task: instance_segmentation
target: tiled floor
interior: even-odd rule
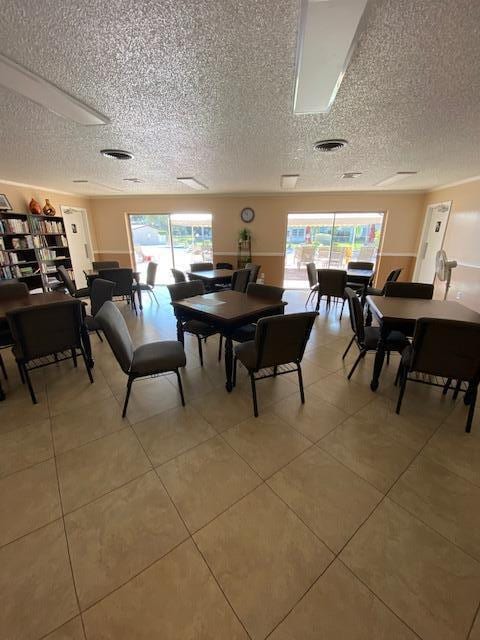
[[[367,357],[349,383],[344,372],[354,354],[343,363],[341,356],[350,335],[348,316],[339,322],[334,308],[327,317],[322,307],[304,361],[307,403],[301,406],[295,378],[286,376],[258,383],[260,418],[253,418],[248,381],[243,373],[233,394],[225,393],[223,368],[217,361],[217,338],[207,340],[205,368],[200,369],[195,341],[186,339],[188,364],[183,373],[187,406],[182,409],[175,379],[170,376],[135,383],[127,419],[120,418],[126,381],[107,346],[93,336],[95,384],[90,385],[84,371],[65,363],[33,374],[40,404],[33,407],[8,354],[8,399],[0,407],[0,638],[7,640],[174,640],[378,640],[480,640],[480,415],[470,435],[464,434],[465,406],[431,388],[413,384],[407,391],[401,416],[394,414],[396,359],[384,372],[376,395],[369,390],[373,356]],[[137,319],[127,307],[122,308],[136,342],[175,338],[175,323],[164,290],[159,291],[160,306],[147,304]],[[302,310],[306,293],[288,292],[289,310]]]

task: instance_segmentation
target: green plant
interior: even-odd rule
[[[248,240],[251,236],[250,232],[245,228],[244,228],[240,230],[239,235],[239,241],[243,242],[248,241]]]

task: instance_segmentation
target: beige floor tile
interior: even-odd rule
[[[324,438],[319,441],[318,445],[382,492],[386,492],[393,484],[410,463],[415,456],[416,452],[390,437],[379,426],[352,416]]]
[[[93,373],[94,383],[90,383],[87,373],[83,364],[79,361],[78,367],[74,368],[70,365],[69,369],[63,368],[62,373],[47,383],[47,393],[50,411],[51,416],[64,412],[82,408],[94,402],[99,401],[112,396],[112,393],[108,385],[104,376],[100,370],[94,369]]]
[[[345,412],[351,414],[355,413],[374,399],[373,394],[369,389],[352,381],[350,381],[342,374],[334,374],[315,383],[309,387],[310,392],[314,394],[324,401],[335,406]]]
[[[56,471],[54,459],[50,459],[44,462],[9,476],[0,480],[0,546],[18,538],[60,517],[61,511]]]
[[[166,377],[151,379],[141,379],[133,383],[132,390],[127,410],[127,417],[130,423],[135,423],[143,420],[180,405],[181,401],[177,390],[171,385]],[[123,408],[126,390],[126,378],[123,386],[118,389],[114,389],[115,396]]]
[[[480,487],[480,429],[473,430],[466,434],[464,421],[446,421],[435,434],[425,448],[424,452],[426,456],[460,476]]]
[[[398,615],[425,640],[452,640],[466,637],[478,603],[480,590],[480,565],[438,534],[402,509],[387,499],[363,526],[341,554],[342,559],[360,579]]]
[[[471,632],[469,636],[468,640],[480,640],[480,609],[477,613],[476,619]]]
[[[67,513],[97,498],[146,472],[151,466],[136,437],[129,427],[123,430],[64,453],[57,457],[57,466],[64,513]]]
[[[20,380],[11,380],[11,384],[8,386],[2,378],[2,387],[6,395],[6,401],[0,403],[0,436],[15,429],[39,423],[49,418],[49,411],[46,393],[45,391],[36,391],[37,400],[37,404],[32,404],[27,388],[20,384]]]
[[[265,637],[320,575],[333,557],[328,550],[295,515],[291,510],[264,485],[262,485],[200,531],[194,537],[223,590],[251,636],[255,640]]]
[[[193,401],[192,406],[215,428],[217,432],[221,432],[239,423],[253,415],[253,409],[252,400],[242,391],[234,388],[233,392],[228,394],[224,388],[219,388],[206,393]]]
[[[0,549],[0,622],[1,636],[6,639],[36,640],[75,616],[78,612],[62,522],[56,521]]]
[[[288,396],[295,394],[300,402],[300,398],[297,375],[293,373],[291,374],[278,376],[257,381],[256,385],[257,395],[257,400],[260,413],[266,410],[270,405],[283,399]],[[242,381],[238,380],[236,389],[232,392],[235,393],[237,389],[243,392],[247,397],[252,398],[250,378],[245,377]],[[243,368],[239,366],[239,370]]]
[[[183,517],[190,531],[196,531],[258,485],[262,481],[241,458],[219,436],[196,447],[161,466],[157,470],[169,493]]]
[[[275,631],[269,636],[269,640],[413,640],[419,638],[406,626],[337,559],[327,570]]]
[[[50,427],[50,421],[47,419],[29,426],[16,429],[0,435],[0,478],[50,458],[53,456],[53,450]]]
[[[159,465],[192,448],[204,441],[216,435],[216,431],[202,418],[200,414],[188,405],[185,407],[181,407],[164,412],[134,425],[135,430],[154,466]]]
[[[83,610],[124,583],[168,552],[189,535],[154,471],[153,471],[64,517],[76,585],[81,608]]]
[[[271,408],[275,413],[312,442],[316,442],[349,417],[349,415],[333,405],[326,402],[319,398],[308,389],[305,389],[305,395],[306,403],[302,404],[297,396],[291,396],[282,401],[274,404]]]
[[[117,400],[113,396],[90,404],[80,409],[75,409],[60,414],[52,418],[52,433],[55,449],[57,455],[63,452],[124,428],[129,424],[127,419],[123,419],[121,415],[122,410]]]
[[[247,640],[247,636],[225,599],[201,557],[191,541],[187,541],[158,562],[83,614],[88,640],[150,640],[157,638],[164,640],[211,640],[215,639]]]
[[[180,372],[185,399],[188,404],[208,393],[215,387],[208,375],[205,367],[203,368],[199,367],[193,368],[182,368]],[[178,391],[178,386],[176,376],[170,376],[169,379],[175,390]],[[224,387],[219,392],[226,394]]]
[[[331,372],[335,372],[340,370],[343,372],[348,372],[354,361],[356,356],[352,349],[344,360],[342,358],[342,354],[337,352],[337,350],[329,348],[328,344],[308,351],[305,355],[306,360],[313,362],[316,365]]]
[[[305,358],[304,357],[301,364],[302,374],[304,386],[310,385],[317,381],[326,377],[331,374],[331,371],[320,366]],[[295,374],[291,374],[293,381],[295,378]]]
[[[383,495],[366,482],[320,449],[314,447],[301,455],[268,480],[268,484],[317,535],[337,554],[347,541],[380,501]]]
[[[311,445],[309,441],[291,427],[273,412],[263,412],[258,418],[252,417],[224,432],[223,436],[227,441],[248,463],[263,479],[267,478],[294,458]]]
[[[80,617],[76,617],[58,629],[47,636],[46,636],[45,640],[85,640],[85,636],[83,630],[83,628]]]
[[[424,456],[420,456],[405,472],[389,494],[392,500],[396,502],[480,561],[480,488],[461,478],[444,467],[433,462]]]

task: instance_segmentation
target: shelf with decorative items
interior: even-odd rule
[[[9,211],[0,211],[0,280],[6,280],[17,279],[21,282],[25,282],[30,290],[43,290],[43,281],[40,266],[36,252],[28,219],[30,214]]]
[[[43,288],[48,291],[57,288],[62,284],[58,277],[58,267],[61,265],[71,272],[72,266],[70,252],[64,226],[63,218],[49,215],[30,214],[29,217],[29,224],[32,232],[33,242],[40,267],[40,271],[42,276]]]
[[[238,239],[237,262],[237,268],[241,269],[244,268],[247,263],[252,262],[251,247],[251,232],[245,228],[240,230]]]

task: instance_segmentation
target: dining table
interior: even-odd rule
[[[241,326],[255,322],[262,317],[283,313],[285,307],[288,303],[284,301],[277,301],[230,290],[225,290],[196,296],[172,302],[177,320],[177,339],[184,344],[183,322],[190,319],[195,319],[203,321],[216,328],[225,337],[225,365],[226,381],[225,385],[228,392],[232,392],[233,384],[233,343],[232,334]]]
[[[206,287],[206,288],[213,289],[215,284],[227,284],[231,282],[234,271],[229,269],[211,269],[213,270],[193,271],[186,272],[191,280],[195,279],[203,281]]]
[[[31,307],[60,302],[72,299],[70,295],[60,291],[53,291],[55,292],[29,294],[12,298],[0,300],[0,322],[5,322],[7,319],[7,312],[20,308]],[[82,341],[85,351],[87,359],[92,368],[94,364],[92,356],[91,345],[88,331],[82,323]],[[5,400],[5,393],[0,383],[0,401]],[[82,308],[85,309],[85,303],[82,303]]]
[[[87,281],[87,285],[90,289],[93,281],[100,276],[99,270],[89,269],[91,270],[84,270],[84,274]],[[142,296],[140,286],[136,290],[137,295],[140,309],[143,309],[142,302]],[[136,284],[140,284],[140,271],[133,271],[132,274]]]
[[[372,379],[370,385],[372,392],[377,390],[386,352],[386,341],[389,334],[393,330],[403,332],[408,338],[414,335],[416,321],[420,318],[435,318],[469,322],[480,323],[480,314],[455,301],[392,297],[367,295],[367,300],[370,310],[379,323],[380,335],[375,357]]]
[[[369,286],[372,279],[374,275],[374,269],[347,269],[347,286],[349,282],[350,283],[358,284],[363,286],[362,291],[361,300],[363,306],[365,304],[367,288]]]

